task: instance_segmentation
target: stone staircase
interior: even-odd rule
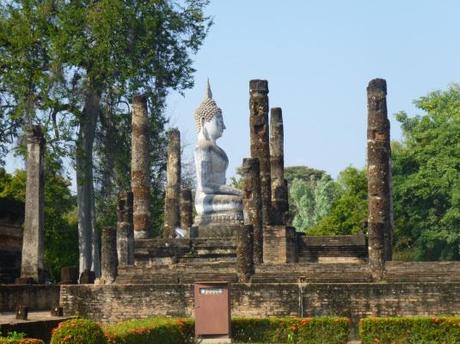
[[[193,239],[149,239],[137,240],[135,244],[135,253],[134,251],[136,265],[143,266],[152,266],[160,264],[194,263],[221,262],[236,262],[236,245],[235,241],[229,238],[218,239],[214,238],[195,238]]]
[[[121,284],[186,284],[198,281],[221,281],[238,282],[238,277],[236,263],[236,241],[228,238],[163,239],[151,239],[137,240],[135,248],[135,266],[119,267],[116,283]],[[251,278],[250,283],[368,283],[373,281],[366,260],[353,263],[341,263],[321,264],[301,261],[297,263],[279,264],[266,264],[258,265],[254,274]],[[383,282],[460,282],[460,262],[401,262],[393,261],[387,262]],[[328,241],[326,246],[348,246],[354,249],[358,246],[363,246],[360,238],[348,238],[339,240],[336,242]],[[322,246],[323,242],[309,242],[309,246],[316,247]]]
[[[222,281],[237,282],[236,263],[236,242],[230,238],[196,238],[192,239],[151,239],[137,240],[135,248],[135,266],[119,267],[116,283],[121,284],[147,284],[192,283],[196,281]]]

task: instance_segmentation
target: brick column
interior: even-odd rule
[[[246,225],[246,224],[237,231],[237,247],[236,251],[237,255],[237,269],[239,277],[242,282],[248,282],[250,278],[254,273],[253,248],[253,229],[252,225]]]
[[[180,198],[181,176],[181,159],[180,136],[180,132],[176,127],[168,132],[168,150],[167,173],[167,178],[164,213],[164,228],[163,237],[168,238],[175,237],[175,228],[180,227]]]
[[[102,284],[110,284],[114,282],[117,276],[118,259],[117,258],[117,235],[116,231],[114,227],[106,227],[102,229],[101,242],[101,280],[100,280]]]
[[[380,280],[383,276],[385,261],[387,259],[391,259],[391,201],[390,182],[391,178],[390,165],[390,125],[387,116],[386,96],[387,90],[386,85],[386,81],[382,79],[375,79],[370,81],[367,88],[368,106],[368,129],[367,133],[368,143],[368,231],[368,236],[369,262],[372,274],[376,280]]]
[[[271,183],[270,160],[269,134],[268,111],[269,107],[268,100],[268,82],[265,80],[251,80],[249,85],[250,89],[250,100],[249,104],[250,110],[250,131],[251,153],[251,157],[259,159],[262,206],[262,219],[264,227],[271,223]]]
[[[149,237],[151,232],[150,229],[150,173],[149,150],[149,122],[147,110],[147,105],[145,97],[136,95],[133,99],[132,124],[132,140],[131,183],[133,195],[133,215],[134,235],[136,239],[140,239]]]
[[[277,225],[286,224],[288,208],[288,194],[287,185],[284,176],[284,134],[282,112],[281,108],[271,108],[270,125],[270,152],[271,172],[272,212],[272,223]]]
[[[44,269],[44,160],[45,140],[40,126],[34,126],[26,132],[27,148],[27,156],[26,165],[27,175],[25,205],[25,217],[23,237],[22,259],[21,268],[21,276],[17,282],[20,283],[44,283],[46,276]]]
[[[185,230],[189,231],[192,226],[193,222],[193,208],[192,191],[188,188],[186,188],[181,191],[180,204],[180,223],[181,221],[180,227]]]
[[[133,192],[122,192],[118,195],[117,218],[117,229],[116,233],[117,239],[117,244],[118,262],[120,266],[133,265],[134,263],[134,247],[133,218]]]
[[[257,158],[247,158],[243,160],[242,171],[244,183],[243,196],[244,218],[244,225],[252,225],[254,241],[253,247],[254,255],[254,261],[257,265],[263,262],[263,234],[262,211],[261,207],[262,203],[261,195],[259,161]]]

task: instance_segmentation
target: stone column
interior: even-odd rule
[[[370,81],[367,89],[368,105],[368,130],[367,135],[368,141],[368,235],[369,263],[373,277],[377,280],[382,279],[384,270],[385,259],[391,258],[391,212],[390,179],[390,128],[389,121],[387,117],[386,94],[387,90],[386,85],[386,81],[382,79],[375,79]]]
[[[250,278],[254,273],[253,248],[253,229],[252,225],[246,225],[246,224],[237,231],[237,247],[236,251],[237,255],[237,269],[239,277],[242,282],[248,282]]]
[[[117,244],[118,262],[120,266],[133,265],[134,263],[134,237],[132,221],[133,221],[133,192],[122,192],[118,195],[117,218],[117,229],[116,233],[117,239]]]
[[[264,228],[271,223],[271,183],[270,160],[269,134],[268,111],[269,107],[268,100],[268,82],[265,80],[250,80],[250,131],[251,153],[251,158],[259,158],[261,192],[262,200],[262,215]]]
[[[281,108],[271,108],[270,127],[270,151],[272,194],[272,223],[277,225],[286,224],[288,208],[288,192],[284,176],[284,134],[282,112]]]
[[[150,174],[149,151],[149,122],[147,108],[146,98],[142,96],[136,96],[133,98],[132,121],[132,150],[131,173],[131,183],[133,195],[133,215],[134,235],[136,239],[146,238],[150,236]]]
[[[26,166],[27,174],[25,204],[25,218],[23,236],[23,241],[21,271],[21,276],[18,280],[18,283],[44,283],[46,278],[44,268],[44,160],[45,140],[40,126],[34,126],[26,132],[27,148],[27,155]]]
[[[185,230],[190,231],[190,229],[193,223],[193,208],[192,191],[188,188],[186,188],[181,191],[180,204],[180,223],[181,221],[180,227]]]
[[[253,247],[254,255],[254,261],[257,265],[263,262],[263,234],[262,211],[261,207],[262,203],[261,195],[259,161],[257,158],[248,158],[243,159],[242,172],[244,180],[243,198],[244,218],[244,225],[252,225],[253,229],[254,243]]]
[[[176,127],[168,132],[168,150],[167,173],[167,180],[165,197],[164,220],[164,228],[163,237],[168,238],[175,237],[175,229],[180,226],[180,198],[181,176],[181,157],[180,136],[180,132]]]
[[[101,242],[101,278],[100,280],[101,284],[110,284],[114,282],[117,276],[118,259],[117,258],[117,236],[116,229],[113,227],[106,227],[102,229]]]

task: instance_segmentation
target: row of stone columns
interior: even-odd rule
[[[283,122],[281,108],[274,108],[271,112],[271,136],[268,124],[268,83],[264,80],[250,80],[250,108],[251,158],[243,161],[245,222],[245,231],[240,238],[253,238],[253,247],[244,244],[245,250],[250,247],[254,252],[254,263],[263,262],[264,231],[274,225],[286,226],[286,216],[288,209],[287,186],[284,180]],[[374,279],[382,279],[385,260],[391,260],[392,218],[390,126],[387,116],[386,95],[386,81],[381,79],[373,79],[367,88],[368,100],[368,186],[369,208],[368,226],[369,234],[369,263]],[[138,95],[133,101],[132,193],[121,194],[119,198],[117,229],[104,229],[102,238],[103,266],[103,280],[113,281],[113,264],[128,265],[133,263],[134,238],[148,238],[150,222],[150,191],[148,153],[148,121],[146,99]],[[44,248],[44,152],[45,142],[41,128],[36,126],[27,132],[27,167],[26,206],[21,273],[20,281],[44,282],[43,256]],[[192,198],[190,190],[180,191],[180,132],[174,128],[169,134],[167,180],[165,210],[165,236],[174,236],[174,229],[179,226],[189,229],[192,222]],[[114,253],[113,247],[118,247],[118,255]]]
[[[151,236],[150,191],[150,174],[149,151],[149,124],[146,99],[142,96],[134,96],[133,101],[132,128],[132,147],[131,180],[133,196],[133,209],[134,237],[137,239],[147,238]],[[191,190],[187,189],[181,190],[181,152],[180,133],[178,129],[174,128],[168,132],[167,169],[167,179],[165,196],[163,236],[168,238],[175,237],[175,229],[179,227],[188,231],[192,225],[192,213],[193,207]]]
[[[250,135],[251,159],[244,160],[242,169],[245,183],[244,192],[245,224],[251,224],[253,228],[254,246],[254,263],[259,264],[264,261],[264,242],[275,240],[279,233],[286,230],[286,225],[288,205],[288,196],[287,187],[284,177],[284,137],[282,113],[281,108],[271,108],[270,123],[268,118],[269,102],[268,96],[269,90],[267,80],[251,80],[249,84],[250,98],[249,102],[250,114]],[[281,226],[274,229],[274,225]],[[271,258],[269,254],[268,261]]]

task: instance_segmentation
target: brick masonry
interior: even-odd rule
[[[284,225],[272,225],[265,227],[263,240],[264,242],[263,259],[264,263],[275,263],[279,264],[284,263],[289,263],[297,261],[296,236],[294,227],[288,227]]]
[[[0,198],[0,283],[14,283],[15,279],[20,276],[22,244],[22,224],[24,220],[24,204],[25,203],[10,199]]]
[[[58,304],[59,300],[60,287],[56,285],[0,285],[0,312],[13,312],[16,310],[16,306],[20,304],[29,307],[29,311],[48,311],[53,307]]]
[[[359,318],[370,316],[392,316],[448,314],[460,314],[460,282],[422,282],[400,283],[260,283],[244,284],[236,283],[231,285],[232,315],[241,317],[284,316],[311,316],[334,315],[351,317],[355,324]],[[143,318],[153,316],[193,316],[193,284],[152,284],[150,285],[67,285],[61,286],[60,302],[64,309],[65,315],[79,315],[103,322],[111,322],[134,318]]]

